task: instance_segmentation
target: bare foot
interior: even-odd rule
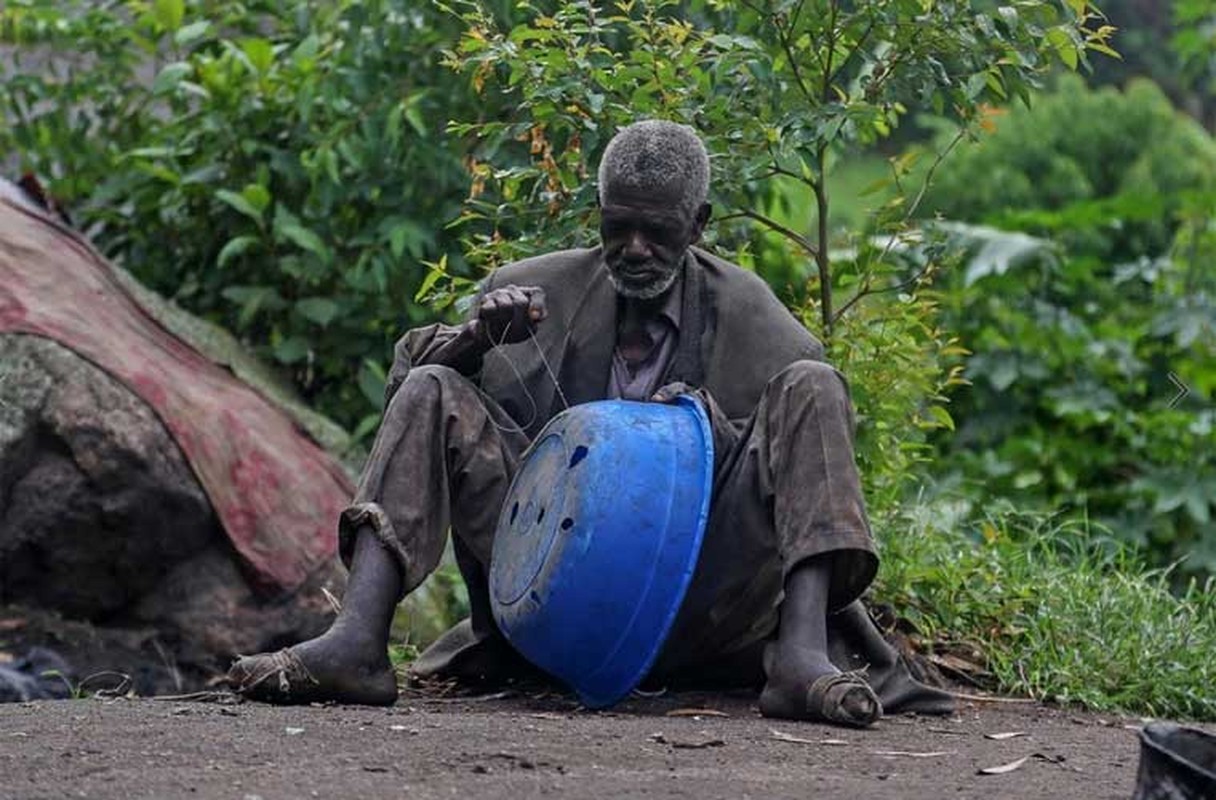
[[[229,669],[228,680],[235,691],[251,699],[278,704],[294,704],[331,701],[344,704],[391,705],[397,698],[396,680],[384,647],[338,629],[332,629],[321,636],[275,653],[265,653],[241,658]]]
[[[882,715],[882,706],[874,692],[863,679],[852,673],[841,673],[823,653],[780,646],[774,642],[765,651],[766,684],[760,696],[759,707],[763,716],[834,723],[855,727],[868,727]]]

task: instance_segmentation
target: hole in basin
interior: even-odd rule
[[[544,518],[546,509],[542,506],[539,511],[537,519],[537,524],[540,524]]]
[[[563,530],[568,530],[573,527],[574,523],[573,519],[569,517],[565,517],[561,522],[559,527]]]
[[[515,521],[518,514],[519,508],[519,504],[517,500],[513,505],[511,511],[509,523],[511,525],[513,525]]]
[[[579,444],[575,449],[571,456],[569,463],[568,468],[573,468],[583,460],[588,454],[588,447]]]

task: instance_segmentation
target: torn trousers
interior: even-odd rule
[[[876,573],[878,562],[866,518],[852,444],[852,410],[844,378],[822,362],[799,361],[771,379],[750,418],[733,425],[705,398],[714,432],[715,474],[709,521],[693,580],[652,675],[673,676],[730,661],[775,634],[786,575],[806,558],[831,558],[830,612],[847,607],[861,596]],[[459,568],[468,588],[471,617],[458,642],[439,643],[415,667],[425,673],[461,672],[458,664],[477,644],[486,644],[505,659],[511,657],[491,619],[487,578],[498,514],[529,441],[516,423],[472,382],[446,366],[413,367],[389,403],[351,506],[342,515],[339,531],[340,556],[349,565],[357,529],[370,530],[397,560],[403,575],[403,595],[417,587],[439,564],[450,528]],[[481,658],[477,670],[494,670]]]

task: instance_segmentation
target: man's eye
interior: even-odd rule
[[[647,237],[653,242],[666,244],[674,241],[679,238],[680,232],[671,226],[661,225],[647,226],[644,232]]]
[[[613,237],[625,234],[628,230],[628,226],[618,221],[604,220],[601,227],[604,234]]]

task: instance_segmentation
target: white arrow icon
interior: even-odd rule
[[[1178,394],[1170,400],[1168,407],[1172,409],[1176,407],[1182,400],[1190,394],[1190,390],[1179,378],[1172,370],[1168,375],[1169,380],[1179,389]]]

